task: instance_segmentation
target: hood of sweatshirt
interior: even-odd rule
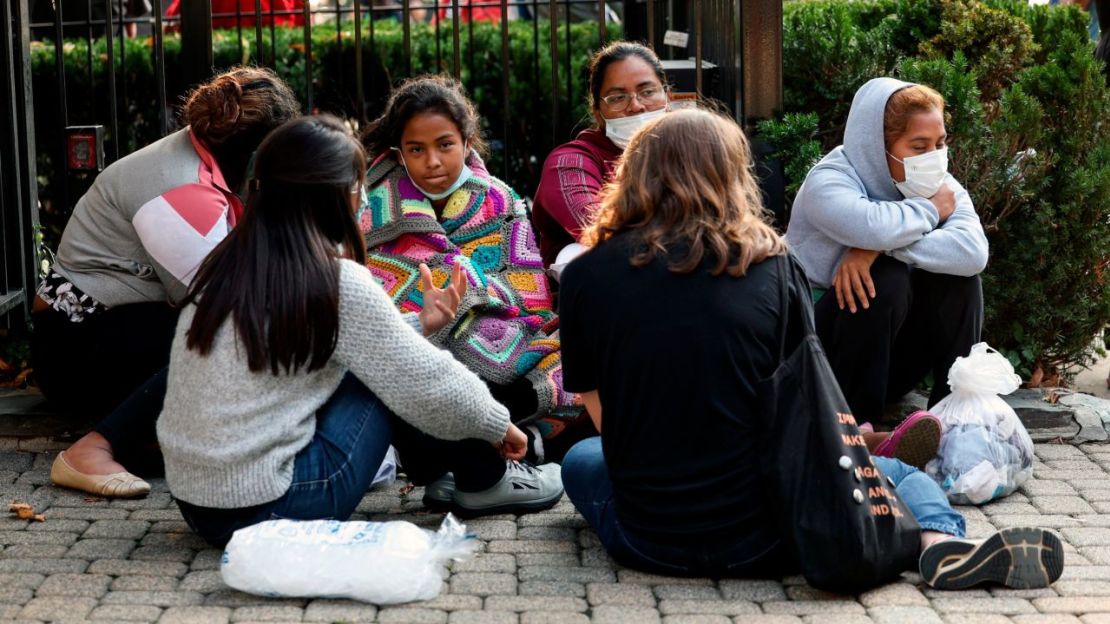
[[[894,93],[913,84],[890,78],[883,77],[869,80],[855,94],[846,124],[843,145],[844,154],[864,185],[867,196],[875,200],[894,201],[902,200],[903,196],[896,188],[890,174],[885,147],[883,118],[887,102]]]

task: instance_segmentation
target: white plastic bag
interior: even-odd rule
[[[321,521],[274,520],[264,522],[236,531],[226,547],[221,564],[221,575],[228,586],[245,592],[272,597],[316,597],[349,598],[377,604],[390,604],[432,599],[440,592],[448,561],[469,558],[478,546],[477,540],[465,534],[465,527],[448,514],[436,534],[407,522]]]
[[[999,395],[1010,394],[1020,386],[1021,380],[1007,359],[984,343],[973,345],[970,355],[957,359],[949,371],[948,381],[953,392],[930,411],[940,419],[944,429],[937,456],[927,464],[926,471],[944,490],[951,501],[958,504],[981,504],[1013,492],[1032,475],[1033,443],[1026,430],[1014,411]]]

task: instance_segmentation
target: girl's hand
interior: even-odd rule
[[[500,449],[503,456],[514,461],[520,461],[524,459],[528,449],[528,440],[526,434],[513,424],[510,423],[501,443]]]
[[[870,268],[880,252],[853,248],[846,251],[833,279],[832,285],[835,291],[839,308],[843,310],[847,306],[850,312],[854,314],[857,310],[857,298],[860,306],[864,309],[869,309],[869,299],[876,296],[875,288],[870,273]]]
[[[441,289],[434,285],[432,274],[428,266],[422,262],[419,266],[423,287],[424,305],[418,316],[425,336],[431,335],[443,328],[455,318],[458,307],[467,290],[468,284],[462,270],[461,263],[456,262],[453,267],[451,278],[445,288]]]

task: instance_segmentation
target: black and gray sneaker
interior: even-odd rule
[[[454,506],[453,499],[456,487],[453,473],[449,472],[443,476],[425,486],[422,502],[429,511],[437,512],[444,512],[451,511]]]
[[[1056,581],[1063,572],[1064,554],[1061,540],[1053,532],[1038,528],[1007,528],[987,538],[978,540],[953,538],[936,543],[923,551],[919,561],[920,572],[925,582],[935,589],[958,590],[984,583],[994,583],[1017,589],[1043,588]]]
[[[486,490],[478,492],[465,492],[456,490],[454,495],[455,513],[464,518],[505,513],[529,513],[547,509],[555,505],[563,495],[563,487],[561,479],[561,467],[556,464],[548,464],[541,466],[535,466],[529,463],[506,460],[506,471],[498,483]]]

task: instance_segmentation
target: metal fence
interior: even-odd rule
[[[590,53],[608,40],[623,38],[646,41],[668,60],[672,80],[680,89],[719,99],[742,120],[767,117],[781,106],[781,1],[775,0],[178,0],[5,0],[8,29],[5,49],[6,125],[12,119],[1,154],[5,277],[0,294],[29,291],[36,265],[34,233],[40,213],[47,247],[56,242],[74,204],[103,167],[177,128],[176,105],[187,89],[232,63],[251,63],[273,67],[298,91],[306,111],[325,110],[363,124],[380,113],[391,87],[402,78],[421,73],[449,73],[461,80],[478,104],[493,151],[490,167],[524,195],[533,193],[544,156],[587,124],[584,64]],[[24,302],[25,295],[0,298],[0,312]]]

